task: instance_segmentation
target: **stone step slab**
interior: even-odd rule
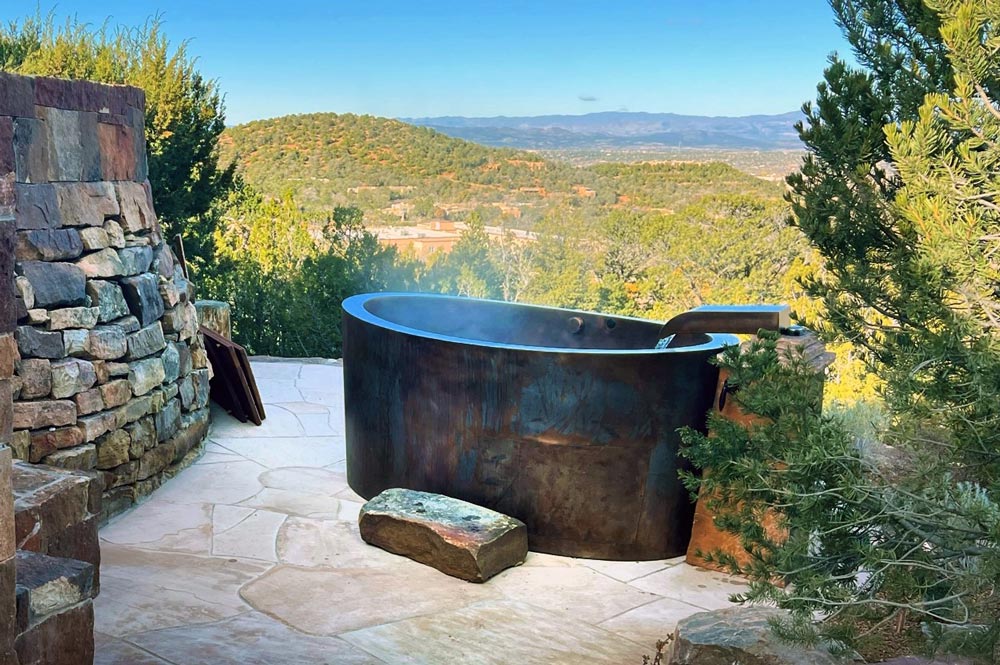
[[[527,555],[527,531],[524,522],[473,504],[446,496],[392,487],[368,501],[361,510],[359,521],[361,536],[367,543],[431,566],[449,575],[473,582],[483,582],[505,569],[522,563]]]
[[[18,551],[16,555],[16,600],[18,608],[17,616],[27,622],[23,630],[42,621],[49,616],[60,612],[91,598],[93,594],[94,567],[89,563],[27,551]]]
[[[681,620],[678,624],[665,661],[669,665],[731,665],[736,662],[751,665],[843,665],[852,662],[850,658],[838,658],[821,648],[790,644],[780,639],[772,633],[769,620],[785,616],[783,611],[771,608],[736,607],[698,613]]]
[[[95,653],[94,642],[94,619],[93,600],[88,600],[62,612],[52,615],[18,636],[15,645],[20,665],[85,665],[93,662]]]
[[[15,503],[15,528],[17,548],[47,553],[46,547],[62,533],[89,519],[92,508],[96,507],[91,499],[91,493],[95,488],[88,478],[45,467],[17,462],[12,467],[12,481]],[[99,549],[85,559],[93,564],[99,561]]]

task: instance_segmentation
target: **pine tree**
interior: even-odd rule
[[[894,420],[889,440],[911,451],[888,469],[850,447],[833,420],[810,416],[794,390],[782,389],[782,372],[767,345],[746,357],[730,352],[724,360],[741,388],[738,398],[749,412],[767,416],[768,425],[740,427],[715,420],[713,440],[689,431],[687,454],[699,467],[712,469],[707,489],[721,492],[735,512],[723,520],[754,553],[750,599],[770,600],[794,612],[797,621],[785,626],[787,636],[813,640],[819,635],[850,641],[865,629],[917,621],[934,646],[1000,658],[1000,436],[1000,60],[1000,0],[928,0],[928,5],[907,0],[834,0],[833,6],[862,67],[853,69],[834,56],[799,132],[810,150],[800,173],[789,179],[794,219],[823,259],[823,269],[808,287],[823,300],[830,328],[863,348],[883,381]],[[761,510],[777,511],[788,536],[786,543],[770,542],[754,528]],[[819,630],[809,625],[818,615],[826,621]],[[775,575],[788,583],[784,588],[773,584]]]
[[[897,413],[932,418],[941,453],[957,464],[987,465],[990,477],[1000,478],[1000,467],[993,444],[983,444],[984,427],[963,425],[972,412],[985,407],[988,391],[1000,388],[980,346],[983,342],[957,313],[956,290],[975,288],[988,300],[983,281],[975,277],[969,259],[951,264],[965,252],[983,252],[968,227],[958,230],[939,201],[905,181],[915,170],[913,150],[928,152],[928,140],[949,146],[954,138],[932,130],[933,105],[942,103],[966,74],[955,73],[974,45],[986,50],[985,19],[977,23],[966,15],[971,11],[986,12],[987,3],[954,3],[930,6],[908,0],[834,0],[833,6],[862,68],[855,70],[834,56],[818,89],[817,104],[804,107],[808,117],[799,132],[810,151],[800,172],[789,178],[794,223],[803,231],[824,260],[824,271],[808,285],[811,292],[824,300],[826,322],[836,332],[866,350],[872,366],[885,380],[887,403]],[[989,100],[1000,81],[980,65],[975,79]],[[966,188],[980,188],[972,197],[989,191],[983,178],[966,182]],[[914,207],[932,206],[924,220],[915,219]],[[901,134],[925,145],[921,148],[902,145]]]

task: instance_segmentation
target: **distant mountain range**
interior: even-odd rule
[[[793,125],[804,117],[800,111],[774,115],[757,115],[737,117],[718,117],[636,112],[603,112],[580,115],[558,115],[515,117],[498,116],[473,118],[456,116],[421,118],[402,118],[403,122],[428,127],[450,136],[492,146],[542,150],[592,148],[700,148],[778,150],[796,150],[802,147]]]

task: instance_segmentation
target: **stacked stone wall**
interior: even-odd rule
[[[17,322],[14,335],[0,335],[0,372],[12,367],[14,376],[0,388],[14,399],[12,424],[11,444],[16,458],[71,469],[97,472],[104,484],[104,516],[121,511],[152,490],[203,441],[208,425],[209,366],[197,322],[192,290],[164,239],[153,207],[147,169],[144,129],[144,92],[134,87],[0,74],[0,231],[0,243],[13,244],[15,312],[0,314]]]

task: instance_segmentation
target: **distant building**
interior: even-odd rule
[[[574,193],[575,193],[579,196],[586,198],[595,198],[597,194],[595,190],[591,188],[581,185],[575,185],[573,188]]]
[[[437,252],[450,252],[461,236],[455,229],[455,223],[447,220],[432,220],[415,226],[387,227],[374,227],[369,229],[377,238],[381,245],[396,247],[400,250],[412,253],[419,258],[425,259]]]
[[[436,252],[450,252],[461,237],[462,232],[468,228],[466,224],[443,219],[434,219],[414,226],[372,227],[367,230],[375,234],[380,244],[395,247],[402,251],[411,253],[421,259],[426,259]],[[531,231],[494,226],[487,226],[483,229],[492,241],[499,241],[503,239],[512,239],[518,243],[529,243],[537,241],[537,234]]]

